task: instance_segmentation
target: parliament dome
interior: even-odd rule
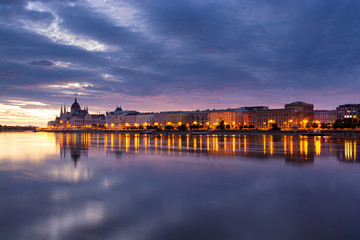
[[[81,110],[81,108],[78,102],[77,103],[77,99],[75,96],[75,101],[74,102],[71,106],[71,112],[74,113],[75,113]]]

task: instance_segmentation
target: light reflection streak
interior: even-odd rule
[[[181,135],[179,135],[178,138],[178,145],[180,152],[182,147],[182,142]]]
[[[195,152],[197,149],[197,139],[195,136],[193,139],[194,149]]]
[[[233,135],[232,138],[232,151],[235,152],[236,150],[236,142],[235,135]]]
[[[266,135],[263,135],[263,152],[265,156],[266,153]]]
[[[168,154],[170,157],[171,153],[171,140],[169,135],[166,137],[168,137],[167,141],[168,139],[167,144]]]
[[[208,134],[207,137],[207,151],[210,151],[210,138]]]
[[[319,138],[320,137],[315,137],[315,145],[316,155],[319,156],[320,156],[321,152],[321,137]]]
[[[138,154],[139,142],[139,136],[140,135],[136,134],[134,136],[134,142],[135,154]],[[146,147],[145,149],[145,155],[146,153]]]
[[[305,137],[304,144],[304,152],[307,157],[308,154],[308,139],[309,138]]]
[[[130,134],[126,134],[125,137],[125,148],[126,152],[129,152],[130,144]]]
[[[245,155],[247,151],[247,137],[248,136],[244,135],[244,151]]]
[[[158,138],[156,135],[154,138],[155,152],[155,154],[157,154],[158,142]]]
[[[187,146],[187,150],[189,150],[189,135],[187,133],[186,138]]]

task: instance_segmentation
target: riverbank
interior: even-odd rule
[[[214,135],[212,134],[219,135],[289,135],[294,136],[307,134],[307,130],[301,130],[296,132],[288,131],[278,131],[256,130],[217,130],[207,131],[195,130],[197,131],[189,130],[182,131],[174,130],[158,130],[154,131],[134,130],[116,130],[112,129],[92,130],[88,129],[68,130],[48,130],[42,129],[38,130],[38,132],[68,133],[106,133],[129,134],[149,134],[178,135]],[[341,137],[360,137],[360,130],[322,130],[321,133],[326,136]]]

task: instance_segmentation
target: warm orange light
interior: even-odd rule
[[[153,124],[156,126],[158,126],[158,123],[156,122]]]
[[[179,122],[178,124],[180,127],[181,123],[181,122]]]
[[[197,121],[195,121],[194,120],[193,125],[197,125]]]

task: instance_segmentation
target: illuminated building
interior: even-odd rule
[[[267,129],[272,128],[273,124],[277,124],[277,127],[282,128],[290,128],[298,123],[298,113],[296,110],[292,109],[267,109],[265,110],[261,110],[251,111],[250,113],[252,121],[251,124],[256,128],[263,129]]]
[[[166,113],[157,113],[155,114],[154,115],[154,125],[160,128],[163,128],[166,124]]]
[[[320,124],[324,123],[325,124],[329,123],[331,124],[335,123],[336,119],[336,111],[334,110],[314,110],[314,120],[316,123],[320,123]]]
[[[244,112],[243,112],[238,109],[229,109],[225,110],[214,110],[209,112],[209,122],[210,128],[214,129],[223,121],[225,125],[229,125],[231,129],[235,129],[239,127],[244,125]]]
[[[47,126],[64,127],[83,127],[97,125],[104,125],[105,123],[105,115],[101,114],[89,114],[87,106],[83,109],[81,109],[80,105],[77,101],[77,99],[75,96],[75,100],[73,104],[71,105],[70,112],[68,112],[65,105],[61,106],[60,115],[61,116],[56,117],[55,121],[50,121]]]
[[[337,115],[337,119],[340,120],[347,118],[354,119],[359,119],[360,117],[360,104],[347,104],[343,105],[340,105],[340,106],[336,108]]]
[[[311,123],[314,119],[314,105],[312,104],[305,103],[300,101],[296,101],[296,102],[285,104],[285,109],[293,109],[297,111],[298,115],[298,123],[300,127],[302,123]]]
[[[307,127],[311,124],[314,119],[314,115],[313,104],[309,104],[302,102],[298,101],[293,103],[285,104],[284,109],[269,109],[264,107],[255,109],[249,109],[248,113],[244,116],[249,115],[247,121],[251,124],[256,128],[263,129],[270,129],[275,123],[278,128],[286,129],[290,130],[293,126],[297,126],[303,128]]]
[[[195,122],[196,123],[205,127],[206,127],[210,124],[209,121],[209,110],[202,111],[196,110],[198,111],[189,112],[189,121],[191,124]]]
[[[106,126],[113,128],[125,129],[126,128],[132,126],[136,123],[136,115],[139,112],[135,111],[124,110],[123,111],[121,107],[117,107],[114,112],[106,112]]]
[[[171,125],[176,126],[174,125],[178,126],[180,122],[180,125],[185,124],[185,125],[189,123],[189,113],[187,112],[179,111],[176,111],[172,112],[162,112],[166,114],[166,125]]]
[[[136,120],[135,120],[138,124],[143,126],[144,128],[149,125],[154,125],[155,121],[154,113],[140,113],[136,115]]]

